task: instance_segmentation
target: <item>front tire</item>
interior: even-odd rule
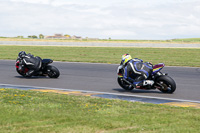
[[[58,78],[60,74],[59,70],[55,67],[54,66],[50,66],[50,65],[46,67],[47,75],[51,78]]]
[[[156,80],[155,86],[159,86],[160,87],[159,90],[164,93],[173,93],[176,89],[176,84],[174,80],[170,77],[166,75],[161,75],[163,76],[158,77]]]
[[[119,85],[125,90],[129,90],[129,91],[133,90],[133,87],[130,87],[130,85],[126,83],[126,82],[121,79],[123,78],[118,77],[118,79],[117,80]]]
[[[20,69],[16,68],[17,73],[22,76],[25,77],[25,74],[18,70]]]

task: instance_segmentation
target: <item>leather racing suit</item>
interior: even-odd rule
[[[143,60],[137,58],[133,58],[135,59],[132,59],[125,64],[124,69],[124,73],[123,77],[129,81],[133,83],[134,87],[139,86],[143,86],[143,82],[147,79],[152,72],[153,70],[153,65],[151,63],[147,62],[143,63]]]
[[[34,57],[34,56],[30,54],[26,54],[22,59],[22,68],[25,64],[26,66],[29,70],[26,74],[25,76],[28,77],[30,77],[34,75],[40,70],[42,63],[42,59],[39,57],[38,56]]]

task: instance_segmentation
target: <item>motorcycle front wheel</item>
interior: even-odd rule
[[[59,70],[57,68],[53,66],[48,65],[46,68],[47,74],[50,78],[58,78],[60,74]]]
[[[130,85],[124,81],[123,80],[122,78],[118,77],[117,80],[119,85],[125,90],[130,90],[128,91],[133,90],[133,87],[130,87]]]
[[[20,69],[16,68],[17,73],[22,76],[25,77],[25,74],[18,70]]]
[[[174,80],[170,77],[166,75],[163,75],[161,76],[156,79],[155,86],[158,86],[155,88],[158,88],[161,92],[166,93],[173,93],[176,89],[176,84]]]

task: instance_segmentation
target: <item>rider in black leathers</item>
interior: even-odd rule
[[[42,64],[42,60],[41,58],[37,56],[35,57],[29,53],[30,54],[26,54],[26,53],[25,51],[21,51],[20,53],[19,51],[18,58],[22,59],[21,60],[20,64],[22,67],[23,70],[25,65],[29,70],[30,71],[26,72],[25,76],[28,77],[30,77],[36,74],[40,69]]]

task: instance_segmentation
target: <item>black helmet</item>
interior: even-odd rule
[[[26,53],[25,51],[20,51],[22,52],[19,52],[18,56],[21,58],[25,57]]]

